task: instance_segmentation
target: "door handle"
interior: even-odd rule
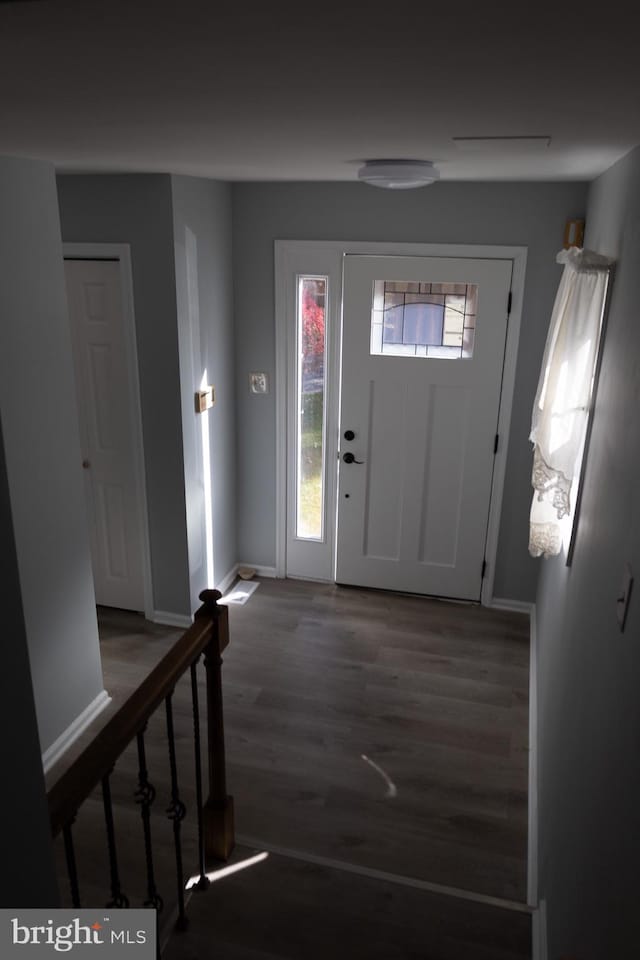
[[[82,462],[82,466],[85,470],[90,468],[91,465],[89,460],[85,458]]]
[[[342,459],[345,463],[350,464],[356,463],[357,464],[362,464],[365,462],[356,459],[353,453],[348,452],[343,455]]]

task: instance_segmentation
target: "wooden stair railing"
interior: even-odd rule
[[[222,653],[229,641],[227,606],[219,606],[220,591],[206,590],[199,595],[203,605],[195,614],[194,622],[49,791],[48,800],[52,837],[63,833],[67,867],[73,905],[80,908],[80,894],[72,832],[72,825],[81,806],[100,783],[102,790],[110,871],[111,899],[107,905],[114,907],[128,906],[129,902],[120,885],[110,784],[110,777],[117,760],[133,740],[137,741],[138,765],[138,786],[134,796],[141,809],[147,880],[147,898],[143,904],[162,910],[163,902],[156,888],[150,826],[150,810],[156,794],[147,771],[144,733],[149,719],[164,701],[165,706],[171,780],[171,802],[167,814],[173,825],[176,865],[178,912],[177,927],[186,927],[181,839],[181,823],[185,815],[185,807],[180,798],[176,761],[172,697],[176,683],[190,670],[194,737],[195,786],[198,828],[199,888],[204,889],[208,884],[206,870],[213,860],[227,860],[234,846],[233,800],[226,792],[225,753],[221,677]],[[208,799],[203,800],[200,723],[196,666],[204,653],[206,688]]]

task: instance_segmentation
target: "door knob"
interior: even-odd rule
[[[350,430],[346,430],[344,433],[344,439],[348,441],[350,441],[354,440],[355,436],[355,435],[354,431]]]
[[[353,453],[348,452],[343,455],[343,461],[348,464],[352,464],[354,463],[361,464],[365,462],[356,459]]]

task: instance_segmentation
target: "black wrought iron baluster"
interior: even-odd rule
[[[148,771],[146,765],[146,756],[144,735],[147,725],[147,723],[137,735],[137,745],[139,766],[138,779],[138,787],[135,793],[136,802],[140,804],[144,836],[148,896],[144,903],[144,907],[153,907],[160,913],[163,909],[163,901],[157,890],[155,882],[150,820],[151,814],[151,808],[156,796],[155,788],[148,779]]]
[[[78,908],[81,906],[80,899],[77,868],[71,828],[74,820],[71,820],[63,829],[64,845],[73,907]]]
[[[111,899],[106,905],[107,907],[124,908],[129,908],[129,899],[121,892],[117,858],[113,812],[110,787],[110,773],[102,779],[102,789],[109,857],[111,881]]]
[[[185,910],[184,895],[184,880],[181,841],[181,824],[186,814],[186,809],[179,796],[172,704],[172,692],[166,698],[165,702],[171,778],[171,802],[167,810],[168,817],[173,823],[174,839],[176,862],[178,904],[178,918],[176,924],[177,929],[185,930],[188,923]]]
[[[195,768],[197,815],[199,868],[200,876],[196,886],[200,890],[204,890],[211,884],[206,874],[204,840],[203,815],[202,772],[199,706],[197,679],[197,670],[198,658],[191,666],[191,681],[194,736]]]

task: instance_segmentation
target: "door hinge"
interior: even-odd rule
[[[497,453],[499,444],[499,434],[496,434],[494,440],[494,449],[493,447],[494,456]]]
[[[513,292],[509,291],[507,305],[507,316],[510,316],[511,311],[512,307],[512,293]]]
[[[481,579],[484,579],[486,573],[487,563],[486,559],[483,559],[481,574]]]

